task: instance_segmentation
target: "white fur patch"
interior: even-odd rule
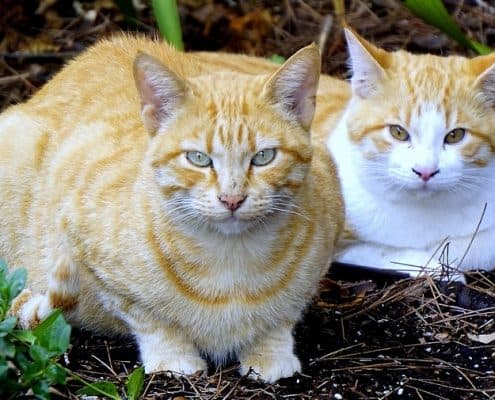
[[[455,127],[455,121],[447,121],[440,106],[433,104],[424,104],[411,118],[411,125],[406,127],[411,137],[410,142],[393,143],[390,151],[371,159],[366,158],[359,146],[349,140],[346,122],[352,108],[352,101],[336,130],[330,137],[327,144],[337,163],[345,201],[347,224],[358,238],[356,242],[340,250],[336,258],[341,261],[370,266],[407,270],[415,275],[425,270],[429,272],[439,272],[446,262],[455,269],[492,269],[495,265],[495,252],[492,247],[495,240],[495,164],[493,160],[483,168],[467,164],[460,151],[462,146],[470,140],[469,132],[460,144],[444,145],[444,136]],[[420,167],[440,171],[425,183],[411,170]],[[444,242],[449,244],[448,249],[449,259],[442,258],[438,249]],[[486,202],[487,208],[478,232],[474,235]],[[473,244],[469,245],[474,234]],[[395,262],[408,265],[401,266]]]

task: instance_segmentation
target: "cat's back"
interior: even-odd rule
[[[133,71],[133,60],[139,51],[153,55],[181,75],[195,75],[197,64],[165,44],[140,37],[122,35],[99,43],[70,62],[27,102],[10,107],[0,115],[0,188],[3,200],[0,205],[0,227],[3,233],[0,237],[0,253],[9,256],[9,262],[15,264],[19,260],[25,260],[31,245],[43,236],[43,223],[53,224],[64,215],[64,204],[71,202],[72,210],[79,210],[87,197],[102,202],[112,199],[118,201],[114,196],[125,196],[131,189],[147,145],[148,135],[140,117],[140,101],[134,84]]]
[[[140,36],[120,35],[109,39],[103,40],[80,55],[70,62],[28,102],[29,107],[40,115],[45,115],[53,120],[74,125],[85,121],[104,120],[108,118],[126,114],[134,116],[139,120],[139,99],[135,88],[133,74],[133,62],[138,52],[149,54],[162,62],[179,76],[194,75],[200,67],[186,55],[176,51],[164,42],[152,40]],[[74,121],[74,113],[79,113],[78,119]]]

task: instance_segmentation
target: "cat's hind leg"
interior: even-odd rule
[[[243,376],[249,373],[248,377],[255,379],[259,379],[266,382],[272,383],[281,378],[289,377],[301,371],[301,365],[299,360],[294,353],[294,339],[292,333],[292,326],[284,326],[272,330],[266,335],[260,338],[251,346],[244,351],[239,356],[239,360],[241,364],[240,372]]]

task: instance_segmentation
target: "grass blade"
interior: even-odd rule
[[[161,35],[172,45],[179,50],[184,50],[180,20],[176,0],[152,0],[152,5]]]
[[[493,51],[491,48],[467,37],[447,11],[441,0],[405,0],[405,6],[411,10],[414,14],[422,19],[429,24],[438,28],[462,45],[480,54],[487,54]]]

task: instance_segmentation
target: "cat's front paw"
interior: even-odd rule
[[[249,356],[242,360],[241,361],[240,373],[247,376],[252,379],[259,380],[269,383],[273,383],[282,378],[291,377],[297,372],[301,372],[301,365],[299,359],[292,353],[273,354],[263,356],[259,354]]]
[[[207,371],[207,364],[202,358],[193,356],[184,356],[182,357],[178,357],[174,359],[162,360],[164,359],[156,360],[147,360],[144,365],[146,373],[155,373],[159,372],[170,371],[173,376],[190,375],[197,373],[199,371]]]

